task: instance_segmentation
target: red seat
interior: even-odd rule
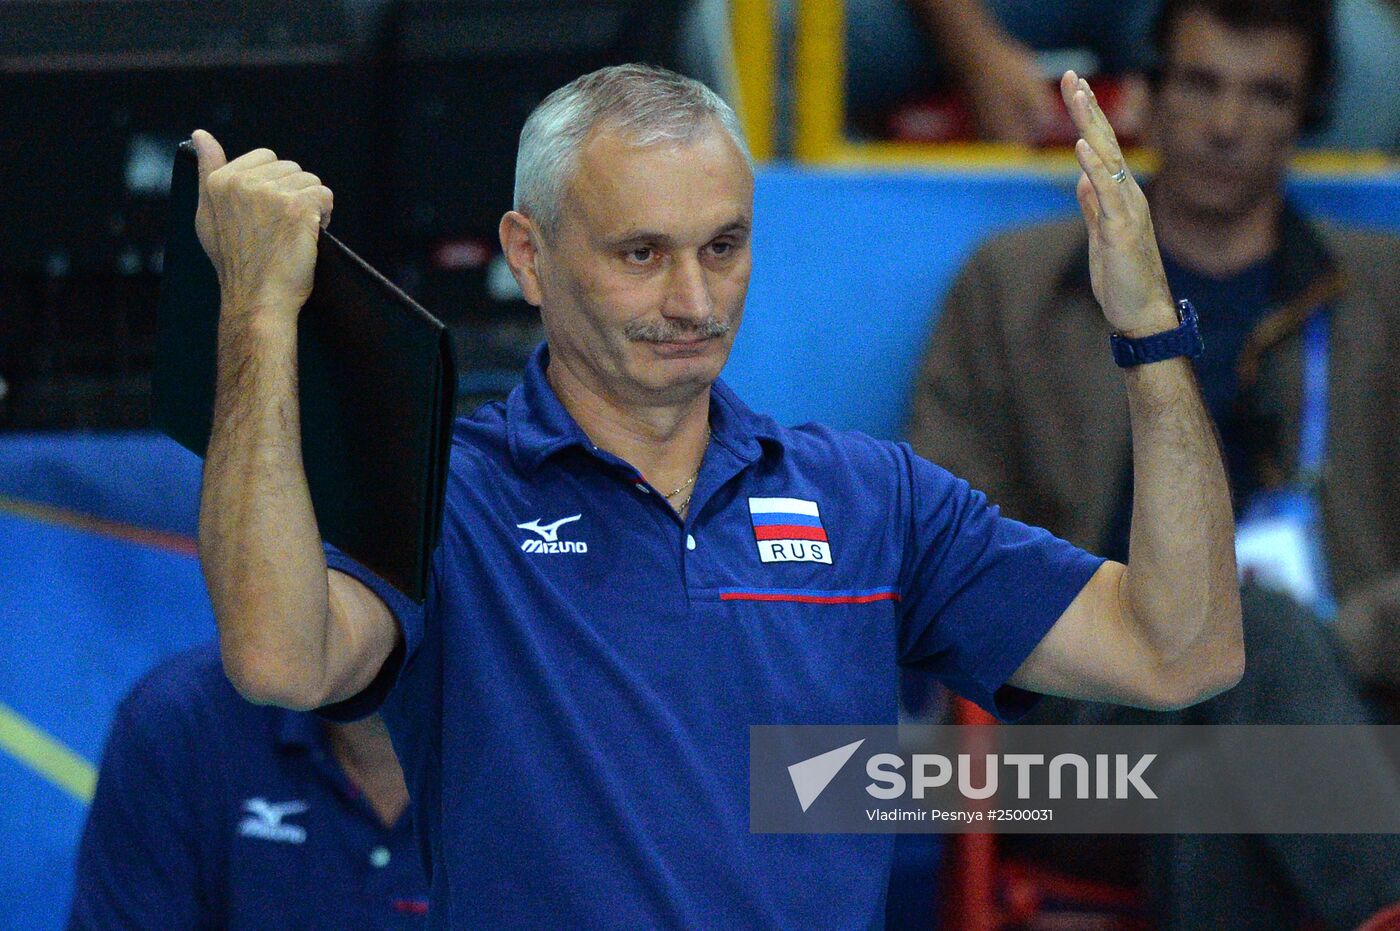
[[[1359,931],[1400,931],[1400,901],[1383,909],[1374,915],[1357,930]]]
[[[1072,927],[1080,931],[1146,931],[1149,927],[1140,890],[1064,875],[1043,867],[1014,861],[998,855],[995,834],[960,834],[951,838],[943,927],[951,931],[1000,931],[1011,928]],[[993,725],[996,718],[961,697],[954,701],[953,719],[956,724]],[[1366,931],[1400,931],[1399,923]]]

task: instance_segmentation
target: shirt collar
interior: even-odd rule
[[[506,402],[508,443],[516,468],[532,473],[549,457],[565,449],[577,446],[591,451],[591,442],[557,397],[545,374],[549,361],[548,346],[542,343],[533,353],[526,367],[522,384],[512,391]],[[752,412],[720,378],[711,387],[710,418],[712,439],[746,462],[755,462],[763,455],[765,442],[780,453],[782,444],[779,427],[772,418]]]

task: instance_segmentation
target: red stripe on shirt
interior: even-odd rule
[[[759,540],[785,540],[789,539],[819,541],[824,542],[828,540],[824,528],[788,525],[754,526],[755,537]]]
[[[892,591],[860,595],[816,595],[789,593],[775,593],[730,591],[720,593],[720,600],[725,601],[744,601],[789,602],[820,604],[861,604],[887,600],[900,601],[900,593]]]

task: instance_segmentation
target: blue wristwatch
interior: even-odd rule
[[[1194,358],[1202,353],[1204,346],[1199,330],[1197,313],[1189,300],[1181,300],[1176,304],[1180,325],[1175,329],[1139,338],[1128,338],[1116,333],[1111,334],[1110,339],[1114,361],[1121,367],[1132,367],[1182,356]]]

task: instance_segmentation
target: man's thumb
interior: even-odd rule
[[[224,166],[227,161],[224,151],[216,139],[209,133],[201,129],[197,129],[192,133],[191,140],[195,148],[198,159],[198,171],[201,182],[212,172]]]

